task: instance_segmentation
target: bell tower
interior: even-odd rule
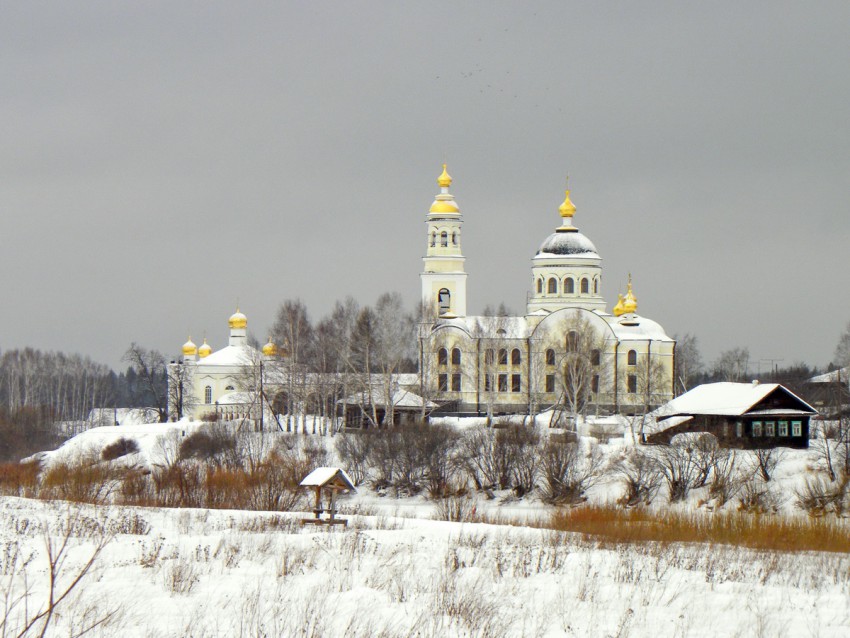
[[[440,190],[431,206],[426,219],[427,231],[427,255],[423,258],[424,268],[420,276],[422,287],[422,299],[424,307],[429,316],[450,318],[466,316],[466,283],[467,275],[464,270],[465,259],[461,251],[461,232],[463,221],[458,206],[449,191],[452,179],[448,174],[444,163],[442,173],[437,180]]]

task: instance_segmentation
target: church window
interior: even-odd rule
[[[598,278],[594,278],[594,294],[598,294],[599,292],[599,280]]]
[[[513,366],[517,366],[521,364],[521,353],[519,349],[513,349],[511,353],[511,363]]]
[[[540,278],[537,281],[537,292],[538,294],[542,294],[543,290],[543,280],[544,279]]]
[[[637,376],[633,374],[629,374],[627,380],[627,389],[628,393],[632,393],[633,394],[637,392]]]
[[[637,354],[635,350],[629,350],[627,356],[627,363],[629,366],[633,366],[637,365]]]
[[[452,245],[457,246],[458,244],[458,234],[456,231],[452,233]]]
[[[517,393],[521,391],[521,374],[513,374],[511,378],[511,392]]]
[[[494,350],[492,349],[487,349],[485,352],[484,360],[485,364],[490,364],[490,365],[494,363]]]
[[[449,312],[451,305],[450,298],[451,300],[451,295],[449,290],[445,288],[441,288],[438,294],[438,300],[439,312],[441,315]]]
[[[442,231],[441,236],[441,246],[443,247],[447,247],[448,245],[448,235],[447,231]]]
[[[452,387],[452,391],[457,392],[461,391],[461,376],[458,372],[452,375],[452,380],[451,378]]]
[[[555,366],[555,353],[554,349],[546,349],[545,357],[546,365],[551,366]]]
[[[557,293],[557,280],[553,277],[548,280],[548,287],[547,291],[549,294],[553,294]]]
[[[227,391],[234,391],[235,389],[236,388],[232,385],[227,385],[225,389]]]
[[[586,278],[582,278],[581,281],[581,287],[580,289],[582,294],[588,294],[589,290],[589,280]]]
[[[204,395],[205,397],[205,403],[207,404],[211,404],[212,402],[212,387],[210,386],[206,386]]]
[[[484,374],[484,392],[491,392],[493,388],[493,374]]]
[[[461,351],[457,348],[453,348],[451,355],[451,361],[452,365],[460,365],[461,361]]]
[[[598,394],[599,390],[599,376],[598,374],[594,374],[591,380],[591,390],[594,394]]]
[[[507,350],[503,348],[499,350],[499,365],[507,365],[508,361],[508,357]]]
[[[430,244],[431,248],[436,246],[436,231],[432,231],[431,235]]]
[[[548,374],[545,378],[545,393],[555,393],[555,374]]]
[[[574,281],[570,276],[564,280],[564,294],[574,294],[575,290],[575,285]]]
[[[498,392],[507,392],[507,374],[498,374]]]
[[[579,334],[575,331],[570,331],[567,336],[566,343],[566,350],[569,352],[575,352],[578,350],[579,338]]]
[[[601,354],[598,349],[594,349],[591,353],[591,364],[594,366],[599,366],[601,359]]]
[[[447,365],[448,357],[448,353],[446,348],[440,348],[438,351],[438,365],[443,366]]]
[[[444,392],[448,390],[448,374],[438,374],[438,381],[439,391]]]

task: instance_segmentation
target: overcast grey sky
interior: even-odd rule
[[[848,271],[850,144],[850,2],[539,2],[3,3],[0,7],[0,146],[2,225],[0,232],[0,349],[26,346],[80,352],[114,366],[132,340],[176,355],[187,335],[225,346],[228,318],[238,302],[262,340],[282,299],[300,297],[316,319],[346,294],[371,304],[382,291],[399,290],[412,307],[418,297],[427,213],[443,161],[447,161],[464,218],[470,313],[501,301],[522,313],[530,283],[530,258],[556,225],[567,172],[577,209],[575,224],[594,241],[604,261],[603,292],[611,308],[631,271],[641,314],[659,321],[671,333],[695,333],[708,363],[727,347],[749,346],[755,371],[761,358],[825,365],[850,314]]]

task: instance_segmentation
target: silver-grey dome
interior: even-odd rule
[[[543,242],[538,251],[537,255],[544,253],[558,255],[574,255],[592,253],[598,256],[596,249],[592,242],[585,236],[577,231],[560,231],[552,234]]]

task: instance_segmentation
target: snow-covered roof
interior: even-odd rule
[[[260,360],[260,356],[258,352],[255,348],[248,346],[231,346],[229,345],[196,362],[198,366],[211,365],[218,365],[222,366],[235,365],[248,365],[256,362]]]
[[[811,377],[806,381],[809,383],[832,383],[841,382],[848,383],[850,379],[847,374],[850,374],[850,369],[846,367]]]
[[[557,232],[550,235],[546,238],[539,248],[535,258],[557,257],[564,257],[586,259],[599,259],[599,255],[592,241],[581,233],[575,230],[566,232]]]
[[[402,389],[397,389],[392,396],[392,405],[396,408],[422,408],[424,403],[425,409],[433,409],[437,407],[437,404],[431,401],[427,401],[422,397],[410,391]],[[365,405],[370,404],[370,396],[368,391],[362,391],[340,400],[340,403],[351,405]],[[375,388],[371,394],[371,399],[379,406],[387,406],[386,393],[382,388]]]
[[[666,333],[659,323],[633,313],[619,317],[615,317],[611,315],[602,317],[608,322],[617,338],[621,340],[644,340],[649,339],[659,341],[673,342],[673,340]]]
[[[810,410],[807,414],[813,414],[817,411],[779,384],[771,383],[742,383],[721,382],[700,385],[657,409],[653,414],[658,420],[667,420],[670,416],[697,415],[739,416],[747,413],[770,394],[780,388],[796,399]],[[799,410],[791,409],[780,413],[798,412]]]
[[[343,469],[336,467],[318,467],[309,474],[300,482],[300,486],[307,487],[322,487],[332,482],[343,485],[350,490],[356,491],[352,480]]]
[[[519,316],[468,316],[452,319],[442,319],[435,324],[434,331],[449,326],[456,327],[468,333],[475,338],[489,338],[526,339],[530,333],[529,327],[525,317]]]

